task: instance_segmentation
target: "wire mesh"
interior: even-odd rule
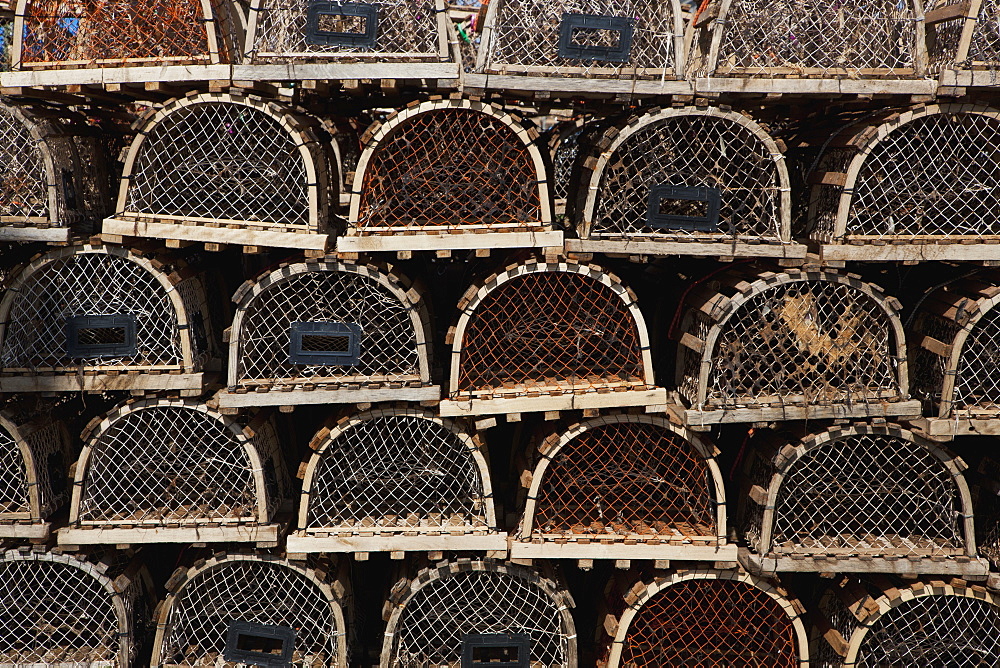
[[[529,68],[558,76],[617,76],[622,78],[659,76],[676,74],[677,62],[673,39],[679,28],[675,23],[676,4],[672,2],[656,2],[652,0],[627,0],[623,2],[606,0],[504,0],[497,7],[485,68],[487,73],[524,72]],[[564,14],[584,14],[621,17],[635,22],[627,62],[620,64],[603,60],[594,61],[560,57],[560,28]],[[572,44],[613,48],[620,45],[620,36],[611,31],[595,29],[574,30]]]
[[[994,0],[982,0],[977,18],[970,42],[967,60],[963,65],[979,65],[994,66],[1000,64],[1000,4]]]
[[[950,360],[922,347],[915,347],[913,355],[912,377],[915,395],[937,402],[942,400],[943,383],[950,364]],[[962,328],[956,322],[942,318],[928,312],[918,312],[914,320],[913,332],[919,336],[918,341],[927,336],[939,341],[951,343]],[[977,367],[969,365],[966,389],[966,394],[972,397],[985,397],[982,383],[986,383],[985,387],[989,388],[989,380],[985,378],[976,379]],[[985,314],[983,326],[989,328],[989,314]],[[960,377],[956,374],[956,385]],[[984,401],[988,406],[990,401]]]
[[[981,481],[973,490],[975,502],[975,528],[977,552],[988,559],[995,566],[1000,563],[1000,496],[987,481],[1000,480],[1000,462],[988,456],[982,459],[977,470]]]
[[[656,594],[641,607],[629,626],[622,653],[621,665],[630,667],[687,666],[746,668],[760,666],[797,668],[800,664],[795,632],[792,621],[779,602],[763,591],[749,583],[717,579],[692,579],[670,585]]]
[[[0,360],[5,371],[33,371],[39,369],[74,372],[82,366],[98,366],[104,369],[125,369],[139,367],[180,368],[183,362],[177,314],[167,292],[153,273],[127,257],[105,252],[78,252],[71,255],[55,257],[31,273],[8,299],[12,300],[0,350]],[[110,314],[134,315],[136,322],[136,354],[129,356],[70,357],[67,347],[66,320],[78,316],[98,316]]]
[[[13,40],[13,17],[8,16],[4,17],[0,17],[0,72],[10,71],[12,66],[11,59]]]
[[[60,421],[50,420],[43,426],[27,435],[25,440],[34,460],[34,486],[38,495],[39,517],[46,518],[63,505],[68,499],[69,493],[67,475],[70,467],[68,442],[65,437],[65,427]]]
[[[276,117],[250,104],[222,101],[205,101],[176,107],[136,140],[142,142],[129,177],[127,193],[122,204],[125,215],[166,216],[311,229],[310,188],[311,179],[300,146],[303,141],[289,132]],[[325,176],[325,165],[316,164],[316,171]],[[318,162],[320,152],[310,152]]]
[[[939,71],[943,68],[956,66],[958,58],[960,46],[966,22],[963,15],[959,15],[952,18],[928,25],[925,23],[926,38],[928,46],[928,57],[934,71]],[[924,6],[925,15],[930,12],[954,7],[960,4],[960,0],[929,0]]]
[[[505,570],[467,571],[450,574],[428,582],[406,602],[393,633],[391,653],[387,668],[422,668],[426,666],[457,665],[461,663],[463,638],[469,634],[524,634],[530,637],[530,665],[551,668],[575,665],[568,657],[569,644],[556,603],[545,589],[526,577],[522,577],[509,568]]]
[[[4,427],[0,424],[0,520],[4,514],[30,512],[29,494],[26,464],[24,457],[16,441]]]
[[[306,528],[312,530],[353,528],[358,529],[436,527],[450,529],[488,529],[487,505],[492,503],[484,488],[483,472],[473,456],[470,445],[444,423],[423,416],[406,414],[373,416],[349,424],[319,451],[312,479],[306,482],[308,492],[308,514]]]
[[[714,238],[719,236],[770,241],[787,239],[781,199],[788,182],[780,156],[755,131],[734,119],[692,111],[684,114],[655,114],[638,122],[644,124],[607,155],[608,164],[603,170],[593,210],[584,214],[589,223],[588,237],[651,237]],[[665,228],[649,219],[651,188],[662,185],[716,189],[720,196],[718,218],[712,229],[685,229],[680,225]],[[690,205],[677,202],[664,214],[697,216]]]
[[[952,409],[976,412],[982,411],[991,412],[1000,410],[1000,380],[992,371],[1000,360],[1000,309],[991,309],[975,322],[964,341],[956,368]]]
[[[660,425],[622,421],[588,428],[553,453],[538,490],[531,534],[574,536],[616,536],[637,534],[643,537],[688,541],[692,539],[717,541],[715,486],[707,462],[684,437]]]
[[[512,128],[495,115],[470,109],[449,107],[432,109],[412,116],[399,123],[375,147],[369,146],[370,156],[365,168],[356,225],[361,232],[389,232],[401,229],[462,229],[473,228],[520,229],[541,227],[542,215],[539,184],[545,177],[537,172],[530,149]]]
[[[714,74],[789,74],[807,76],[912,76],[919,65],[916,44],[918,18],[909,2],[882,0],[878,2],[860,2],[853,0],[843,3],[799,2],[792,0],[733,0],[724,22],[713,23],[716,30],[723,30]]]
[[[551,193],[554,201],[565,203],[570,195],[572,187],[571,179],[575,165],[582,149],[581,141],[590,129],[582,120],[575,122],[568,122],[564,125],[557,125],[552,130],[553,136],[549,139],[552,164]]]
[[[265,383],[282,384],[329,381],[420,381],[421,374],[418,338],[411,316],[413,305],[405,303],[385,285],[372,277],[353,272],[319,268],[319,270],[298,273],[271,284],[254,297],[248,304],[238,332],[238,349],[235,375],[230,384],[253,385]],[[296,322],[339,322],[357,324],[363,332],[356,364],[324,365],[291,362],[289,352],[291,324]]]
[[[0,157],[3,161],[0,170],[0,216],[6,219],[49,218],[48,179],[40,141],[32,136],[31,132],[10,107],[0,104],[0,133],[5,139]]]
[[[479,302],[468,321],[462,338],[457,390],[462,393],[519,388],[586,388],[604,385],[643,386],[646,381],[641,349],[639,326],[625,301],[610,287],[591,277],[569,271],[545,270],[515,276],[494,288]]]
[[[292,665],[298,668],[347,665],[338,656],[337,636],[346,630],[338,627],[331,594],[298,569],[285,562],[265,560],[252,557],[236,557],[222,560],[194,574],[172,600],[168,615],[167,628],[159,648],[160,665],[234,668],[237,664],[224,661],[222,657],[230,622],[243,621],[296,629]]]

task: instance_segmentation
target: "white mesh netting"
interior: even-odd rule
[[[21,219],[34,217],[49,218],[48,177],[40,145],[22,121],[17,118],[9,107],[0,104],[0,136],[4,137],[0,170],[0,216]]]

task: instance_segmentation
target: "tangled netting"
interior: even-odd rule
[[[750,129],[734,120],[693,113],[663,118],[649,124],[628,137],[611,155],[602,176],[592,217],[590,237],[653,236],[709,237],[719,235],[751,239],[779,240],[787,236],[782,228],[780,165],[766,143]],[[662,185],[716,189],[720,196],[718,220],[714,229],[699,230],[652,226],[648,214],[651,188]],[[693,202],[660,202],[659,212],[672,215],[698,215],[689,210]]]
[[[676,65],[674,49],[674,4],[668,1],[641,0],[503,0],[498,7],[493,27],[492,49],[487,55],[486,70],[490,72],[523,71],[528,67],[547,67],[554,75],[585,75],[597,71],[624,74],[650,75],[672,71]],[[634,21],[634,30],[627,62],[619,63],[603,60],[587,60],[559,57],[560,29],[564,14],[583,14],[620,17]],[[614,31],[591,28],[581,28],[573,31],[572,44],[576,46],[613,47],[619,45],[619,35]]]
[[[858,653],[856,665],[862,668],[883,668],[891,666],[926,666],[932,668],[968,668],[1000,665],[1000,610],[990,602],[965,596],[945,595],[927,595],[901,604],[891,609],[875,622],[865,636]]]
[[[169,614],[168,629],[160,648],[161,663],[185,666],[235,666],[221,660],[231,621],[245,621],[260,624],[289,627],[296,631],[292,664],[297,667],[338,666],[336,636],[346,630],[338,629],[329,594],[298,570],[280,562],[235,558],[225,560],[194,575],[177,595]]]
[[[982,316],[973,326],[964,342],[958,362],[955,376],[953,408],[958,410],[984,408],[988,409],[1000,406],[1000,379],[993,371],[1000,362],[1000,308],[994,308]]]
[[[308,529],[349,527],[396,526],[401,528],[423,526],[446,527],[486,527],[486,500],[481,472],[466,443],[447,427],[433,420],[410,415],[388,415],[374,417],[352,425],[328,444],[320,456],[310,487]]]
[[[378,0],[366,4],[377,6],[377,14],[374,44],[369,46],[309,44],[306,39],[308,12],[308,3],[300,0],[260,0],[256,13],[256,25],[252,47],[255,59],[270,59],[295,56],[312,58],[335,57],[340,61],[392,57],[408,60],[437,60],[439,56],[438,14],[433,0]],[[331,25],[320,25],[321,29],[337,32],[362,32],[365,28],[347,16],[337,18],[331,17]]]
[[[178,367],[183,363],[176,312],[169,296],[154,274],[130,259],[112,254],[83,252],[49,261],[28,277],[13,298],[0,351],[0,360],[5,370],[50,367],[72,371],[81,366],[99,366],[103,368]],[[133,315],[136,320],[136,355],[127,357],[70,358],[67,348],[66,320],[76,316],[102,316],[107,315]]]
[[[393,292],[373,278],[350,272],[332,271],[312,271],[293,275],[262,290],[248,305],[240,328],[236,378],[239,384],[319,382],[323,380],[402,381],[420,380],[419,356],[417,350],[417,336],[410,314],[411,306],[403,303]],[[357,364],[344,366],[300,364],[289,361],[290,327],[293,322],[340,322],[358,325],[362,332]]]
[[[609,287],[590,277],[563,271],[541,271],[515,277],[491,290],[475,308],[463,335],[457,390],[466,392],[514,387],[528,388],[562,386],[585,388],[610,383],[642,386],[645,382],[637,322],[624,301]]]
[[[723,322],[714,350],[705,353],[712,355],[707,391],[707,405],[766,404],[803,401],[815,405],[876,401],[882,399],[901,399],[894,355],[896,344],[889,317],[873,297],[852,286],[827,280],[805,280],[780,284],[752,297]],[[701,355],[685,348],[684,380],[680,390],[688,400],[697,403]],[[712,323],[700,312],[695,312],[689,331],[704,341]]]
[[[365,169],[357,226],[361,230],[412,228],[527,228],[540,226],[541,214],[538,173],[528,148],[512,128],[493,115],[468,109],[446,108],[419,113],[399,124],[375,148]]]
[[[95,0],[30,0],[26,3],[21,59],[25,64],[73,61],[120,61],[126,59],[139,59],[153,63],[165,61],[208,61],[209,53],[206,18],[200,0],[144,0],[126,3]]]
[[[797,668],[799,664],[796,636],[792,621],[779,602],[755,586],[738,581],[698,579],[682,581],[659,592],[643,605],[631,622],[624,642],[621,665],[633,667],[690,666],[728,668]]]
[[[1000,117],[976,113],[938,113],[920,117],[900,126],[872,148],[858,173],[847,221],[846,235],[885,238],[936,236],[978,238],[1000,234]]]
[[[756,548],[781,552],[859,552],[903,551],[916,554],[961,553],[966,542],[959,521],[962,515],[961,498],[951,473],[941,460],[929,450],[903,438],[873,434],[857,434],[826,443],[808,452],[793,463],[781,482],[775,503],[771,545]]]
[[[461,663],[463,638],[469,634],[524,634],[530,637],[530,665],[556,668],[567,665],[567,638],[562,629],[561,616],[556,604],[544,589],[524,578],[504,572],[474,571],[458,573],[434,580],[425,585],[406,603],[393,636],[392,654],[388,666],[392,668],[423,668],[427,666],[456,665]]]
[[[9,107],[0,104],[0,136],[4,137],[0,162],[0,216],[21,219],[32,217],[46,218],[50,215],[47,185],[48,180],[41,147],[24,124],[17,118]]]
[[[252,523],[269,519],[259,517],[258,494],[266,494],[269,514],[280,501],[280,471],[276,469],[274,451],[277,446],[273,432],[268,428],[259,429],[253,446],[258,449],[265,481],[265,490],[258,490],[254,482],[253,465],[246,448],[219,419],[196,410],[177,406],[155,406],[125,414],[114,421],[95,441],[84,479],[79,514],[81,522],[102,524],[111,522],[161,524],[176,522],[242,521]]]
[[[912,74],[915,60],[915,27],[917,19],[910,2],[893,0],[829,2],[801,2],[794,0],[733,0],[725,23],[715,24],[715,30],[723,30],[715,72],[719,74],[733,73],[766,74],[770,70],[778,70],[782,73],[828,75],[838,73],[873,75]]]
[[[554,454],[539,488],[535,509],[533,533],[606,535],[639,534],[650,537],[684,540],[690,537],[716,537],[716,503],[713,480],[706,462],[686,439],[662,426],[636,422],[620,422],[593,427],[579,434]]]
[[[309,227],[310,208],[307,169],[295,138],[272,116],[252,106],[228,102],[205,102],[179,107],[164,117],[144,136],[131,174],[124,209],[126,215],[171,216],[243,222],[265,225]]]

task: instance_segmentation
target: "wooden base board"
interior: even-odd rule
[[[694,93],[691,83],[685,80],[643,80],[600,78],[589,78],[581,76],[537,76],[510,74],[466,74],[462,80],[466,87],[487,89],[532,92],[540,92],[557,95],[562,93],[574,95],[584,94],[609,95],[635,94],[640,95],[689,95]]]
[[[345,552],[399,552],[446,551],[483,551],[504,552],[508,550],[507,533],[485,534],[445,534],[436,536],[424,534],[412,536],[397,534],[373,536],[369,537],[345,534],[309,534],[300,531],[289,536],[287,540],[287,552],[292,553]]]
[[[636,240],[568,239],[565,243],[565,251],[570,252],[584,252],[667,255],[719,256],[736,257],[765,257],[791,259],[806,259],[807,248],[804,244],[790,243],[758,244],[715,242],[703,242]]]
[[[821,78],[776,78],[765,76],[749,76],[745,77],[701,77],[694,80],[695,93],[817,94],[849,94],[854,95],[881,94],[904,95],[932,95],[937,92],[938,80],[931,78],[896,79],[873,79]]]
[[[364,387],[357,389],[325,389],[284,391],[277,389],[266,392],[253,392],[239,393],[223,390],[216,394],[216,399],[220,408],[239,408],[255,406],[281,406],[288,405],[370,403],[396,401],[435,401],[441,399],[441,387],[436,385],[415,388],[411,387],[396,388],[380,387],[371,389]]]
[[[338,80],[379,79],[418,79],[457,80],[460,76],[460,67],[458,63],[450,62],[403,62],[399,61],[371,62],[338,62],[330,57],[329,62],[272,64],[261,63],[231,66],[233,80],[264,81]]]
[[[918,417],[921,412],[921,402],[917,400],[892,403],[873,402],[868,404],[857,402],[850,405],[844,404],[837,404],[829,406],[775,406],[701,410],[688,409],[683,412],[685,424],[693,428],[712,424],[831,419],[883,417]]]
[[[663,559],[685,561],[737,561],[737,546],[730,544],[718,546],[700,545],[680,545],[663,543],[656,545],[641,543],[627,545],[621,542],[603,543],[595,540],[589,543],[574,541],[559,543],[548,541],[540,543],[521,541],[512,541],[510,548],[510,558],[516,559],[592,559],[639,560],[643,559],[656,560]]]
[[[224,80],[232,80],[232,65],[150,65],[143,66],[40,70],[6,72],[0,73],[0,84],[4,87],[58,86],[73,85],[96,85],[113,83],[180,82],[187,84],[199,81]]]
[[[57,531],[58,545],[123,544],[220,542],[254,542],[261,546],[276,545],[279,537],[279,524],[266,524],[264,525],[240,525],[211,527],[203,526],[163,527],[135,527],[131,528],[111,527],[67,527]]]
[[[47,522],[42,523],[24,524],[17,523],[9,524],[4,523],[0,525],[0,539],[11,538],[41,540],[47,539],[51,530],[51,523]]]
[[[903,575],[946,575],[985,579],[989,572],[989,562],[981,558],[969,558],[961,560],[953,558],[933,559],[929,557],[919,558],[898,557],[891,558],[875,555],[863,558],[859,556],[829,558],[817,557],[795,558],[785,556],[776,558],[758,556],[742,548],[739,555],[739,561],[750,572],[764,575],[780,572],[884,573]]]
[[[1000,260],[1000,244],[977,243],[973,244],[953,243],[941,244],[886,244],[882,245],[866,244],[862,245],[848,244],[824,244],[819,247],[820,259],[824,261],[867,261],[880,262],[913,261],[947,261],[951,260],[966,261]]]
[[[154,391],[159,390],[184,390],[201,391],[214,380],[215,375],[207,373],[177,374],[122,373],[117,375],[100,374],[96,375],[62,374],[0,377],[0,393],[33,392],[94,392],[128,390]]]
[[[151,222],[135,221],[112,218],[107,218],[103,220],[102,234],[130,237],[172,239],[208,243],[228,244],[240,246],[257,246],[319,250],[325,251],[332,239],[331,235],[276,231],[266,231],[220,227],[207,227],[203,225],[185,225],[178,223]]]
[[[562,247],[564,240],[562,231],[512,232],[486,232],[478,233],[471,231],[464,233],[430,234],[415,234],[339,236],[335,245],[338,252],[420,251],[424,250],[458,250],[510,248]]]
[[[16,227],[0,224],[0,242],[18,242],[33,241],[56,242],[67,242],[70,237],[70,232],[69,228],[63,227],[54,227],[42,228],[26,226],[24,227]]]
[[[960,418],[922,418],[910,421],[911,425],[931,438],[938,440],[950,441],[956,436],[1000,436],[1000,417],[988,418],[958,417]]]
[[[637,390],[601,393],[596,391],[577,394],[569,393],[558,395],[544,395],[536,397],[518,397],[483,399],[442,400],[440,404],[440,415],[447,417],[458,416],[557,411],[622,407],[629,406],[664,406],[667,401],[667,391],[661,387],[650,390]]]

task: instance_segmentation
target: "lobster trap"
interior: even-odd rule
[[[91,422],[84,434],[85,444],[76,466],[69,527],[59,531],[60,544],[132,544],[170,542],[254,542],[261,546],[273,546],[278,539],[277,513],[289,495],[287,472],[275,427],[265,413],[258,413],[246,428],[197,402],[159,399],[128,403]]]
[[[817,169],[809,179],[813,184],[808,213],[809,237],[821,245],[822,258],[832,260],[976,260],[993,258],[992,245],[1000,236],[1000,178],[1000,149],[995,148],[1000,134],[1000,111],[979,105],[944,104],[916,107],[907,111],[888,114],[847,129],[828,140],[831,145],[817,161]]]
[[[365,146],[356,169],[346,236],[337,239],[338,252],[397,251],[562,246],[562,232],[552,229],[552,212],[545,163],[537,141],[538,133],[495,105],[466,99],[446,99],[413,104],[369,128],[363,136]]]
[[[420,292],[391,268],[323,260],[284,265],[254,282],[246,282],[233,298],[238,305],[230,336],[228,390],[217,395],[221,406],[229,408],[253,405],[292,405],[300,403],[351,403],[359,401],[400,400],[419,401],[440,399],[440,386],[432,384],[430,374],[432,336],[429,312]]]
[[[0,307],[0,392],[89,391],[130,390],[134,391],[173,390],[197,395],[213,375],[206,372],[214,354],[214,336],[201,275],[191,273],[181,264],[165,256],[148,257],[121,247],[85,245],[62,248],[36,257],[7,279]]]
[[[238,52],[237,45],[242,39],[242,16],[227,0],[148,0],[132,3],[107,3],[96,0],[17,0],[14,19],[12,58],[14,69],[28,70],[41,69],[150,66],[229,63]]]
[[[588,252],[631,252],[739,256],[805,257],[805,246],[790,243],[791,197],[789,177],[781,147],[756,122],[739,113],[717,108],[682,107],[651,111],[612,127],[594,143],[591,157],[582,163],[572,219],[581,239],[567,242],[567,249]]]
[[[445,342],[453,346],[448,400],[441,403],[441,415],[532,412],[637,405],[665,405],[666,390],[655,387],[646,325],[633,293],[616,278],[599,267],[568,262],[553,264],[532,260],[509,268],[469,288],[458,305],[461,312],[457,325],[449,331]]]
[[[511,558],[574,558],[659,559],[736,561],[736,547],[727,542],[725,489],[712,444],[659,416],[616,414],[590,419],[541,440],[533,457],[534,469],[521,475],[524,512],[517,541],[511,546]]]
[[[611,638],[605,657],[598,664],[601,668],[677,666],[767,666],[777,668],[797,668],[808,665],[809,651],[808,639],[802,617],[804,610],[798,600],[778,585],[737,570],[700,569],[691,571],[661,575],[649,583],[639,582],[626,591],[616,607],[623,610],[619,615],[610,614],[603,627]]]
[[[575,605],[568,590],[556,579],[526,567],[498,562],[461,559],[422,570],[413,579],[404,579],[397,583],[384,609],[387,625],[380,664],[381,668],[420,668],[424,666],[490,665],[490,661],[519,666],[545,666],[549,668],[576,668],[578,664],[575,626],[570,610]]]
[[[681,322],[677,361],[677,383],[680,396],[687,402],[686,423],[692,425],[726,422],[747,422],[920,414],[920,401],[910,400],[900,302],[885,295],[879,287],[854,277],[824,270],[774,272],[732,271],[692,289],[682,305],[687,310]]]
[[[339,202],[337,164],[331,157],[332,149],[317,138],[318,121],[297,113],[285,105],[257,97],[223,93],[211,93],[178,98],[157,109],[152,109],[134,124],[137,134],[127,153],[115,215],[104,220],[103,233],[115,242],[122,237],[148,237],[242,246],[267,246],[324,250],[333,228],[329,227],[330,208]]]
[[[958,70],[968,76],[975,82],[977,78],[975,70],[988,70],[986,80],[992,79],[992,72],[1000,63],[1000,8],[995,0],[974,0],[967,2],[952,0],[932,0],[924,7],[931,63],[938,69],[946,68]]]
[[[4,552],[0,557],[0,605],[4,623],[0,625],[0,664],[8,666],[42,665],[55,668],[72,668],[83,665],[95,668],[128,668],[142,664],[137,655],[144,641],[152,610],[153,586],[146,568],[125,553],[99,553],[86,557],[50,552],[35,552],[26,548]]]
[[[759,572],[787,571],[921,573],[984,576],[989,565],[976,558],[973,507],[963,461],[934,442],[894,425],[854,425],[832,429],[797,440],[775,436],[756,438],[755,449],[747,461],[743,495],[742,530],[750,549],[748,567]]]
[[[348,666],[348,617],[351,586],[343,571],[325,559],[316,559],[307,564],[288,561],[265,554],[244,555],[219,553],[208,559],[200,559],[191,568],[181,566],[167,583],[168,594],[159,607],[151,665],[158,668],[251,665],[344,668]]]
[[[506,534],[498,532],[491,480],[485,447],[480,437],[452,421],[436,417],[428,411],[401,407],[377,409],[345,417],[320,429],[309,446],[314,450],[305,466],[297,532],[287,540],[289,553],[352,551],[350,552],[478,550],[507,551]]]

